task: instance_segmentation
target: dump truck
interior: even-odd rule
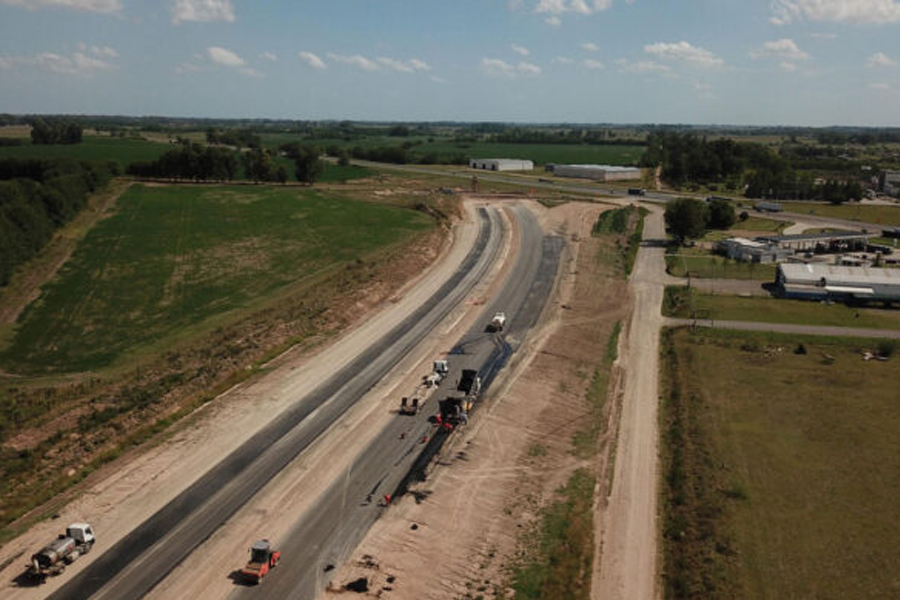
[[[242,578],[247,582],[253,584],[258,584],[269,571],[276,566],[282,554],[272,548],[270,542],[265,538],[254,543],[250,549],[250,559],[248,563],[241,571]]]
[[[34,578],[43,581],[48,576],[54,576],[63,572],[66,566],[72,563],[83,554],[87,554],[93,546],[95,539],[91,526],[86,523],[73,523],[66,530],[65,534],[60,534],[57,540],[52,542],[33,555],[29,567],[29,574]]]
[[[455,394],[439,402],[440,408],[441,421],[453,425],[467,422],[469,414],[473,408],[481,389],[481,380],[476,369],[464,369],[457,385]]]
[[[497,332],[502,331],[506,323],[506,317],[505,313],[501,312],[496,312],[493,316],[489,326],[490,330]]]

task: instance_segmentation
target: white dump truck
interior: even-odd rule
[[[504,312],[496,312],[493,317],[490,323],[490,330],[497,332],[502,331],[505,326],[506,322],[506,316]]]
[[[57,540],[53,541],[31,557],[31,563],[29,567],[29,572],[32,577],[43,580],[49,575],[58,575],[65,569],[66,565],[73,563],[76,559],[90,551],[95,541],[95,537],[91,526],[86,523],[73,523],[66,530],[66,534],[60,534]]]

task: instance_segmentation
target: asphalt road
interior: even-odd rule
[[[137,599],[144,595],[219,527],[383,377],[443,319],[466,295],[494,262],[501,247],[500,219],[494,210],[479,209],[480,231],[474,246],[457,271],[432,297],[400,324],[325,382],[211,469],[196,482],[92,563],[48,598],[55,600],[95,598],[122,600]]]
[[[309,512],[279,544],[283,559],[259,587],[247,587],[237,584],[231,600],[268,598],[275,599],[314,599],[328,584],[333,569],[347,560],[373,523],[387,509],[378,502],[386,494],[396,494],[420,456],[434,449],[431,444],[438,439],[436,428],[428,419],[438,412],[438,401],[451,395],[463,369],[478,369],[484,382],[482,397],[499,369],[519,346],[540,315],[553,286],[563,245],[562,238],[543,235],[533,214],[519,205],[512,209],[522,231],[516,262],[502,290],[484,312],[487,319],[496,311],[506,312],[508,319],[506,329],[500,335],[485,331],[485,322],[478,323],[461,338],[450,355],[450,372],[442,385],[416,416],[398,416],[356,458],[349,469],[320,497]],[[429,444],[422,443],[423,435],[428,437]]]
[[[900,339],[900,330],[894,330],[832,326],[787,324],[779,323],[699,319],[695,320],[667,318],[666,325],[672,326],[693,326],[711,328],[774,332],[802,335],[810,335],[883,339]]]

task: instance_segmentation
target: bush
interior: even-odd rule
[[[891,357],[895,353],[897,346],[897,342],[890,340],[885,340],[878,343],[878,354],[880,357],[887,358]]]

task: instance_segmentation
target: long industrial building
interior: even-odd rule
[[[529,160],[513,159],[476,159],[472,158],[469,162],[470,167],[474,169],[497,171],[529,171],[534,169],[533,161]]]
[[[861,251],[866,249],[869,239],[875,235],[863,232],[843,231],[771,236],[758,236],[755,240],[776,245],[781,248],[802,252],[832,252]]]
[[[642,172],[640,168],[590,164],[568,164],[566,165],[556,164],[547,165],[547,170],[560,177],[581,178],[589,179],[602,182],[615,181],[636,180],[642,178]]]
[[[831,300],[845,302],[900,302],[900,269],[895,269],[792,263],[778,265],[776,284],[781,297],[817,300]]]

